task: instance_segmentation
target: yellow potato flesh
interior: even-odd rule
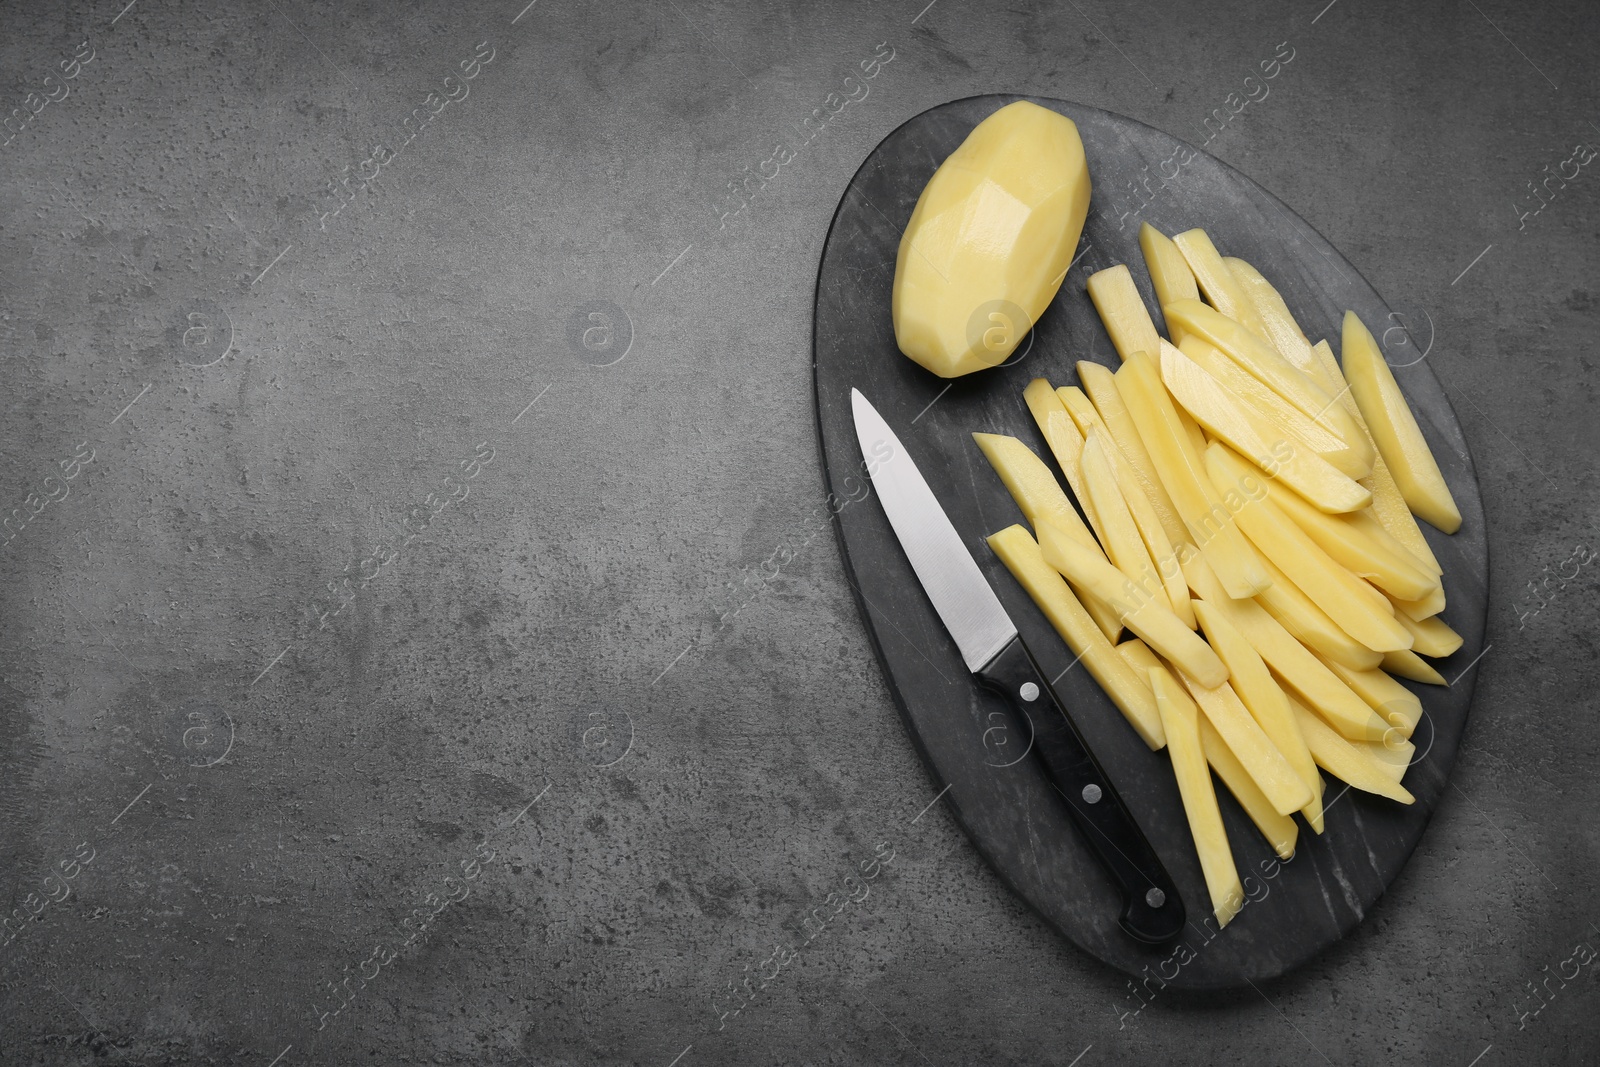
[[[1077,127],[1063,115],[1026,101],[1017,101],[986,117],[937,169],[922,192],[900,242],[892,293],[892,317],[897,343],[903,353],[939,377],[958,377],[1003,362],[1053,299],[1070,265],[1087,215],[1092,185]]]
[[[1160,479],[1153,462],[1120,395],[1114,373],[1103,365],[1081,360],[1076,367],[1083,389],[1112,438],[1137,475],[1171,542],[1175,545],[1188,539],[1188,533]],[[1071,412],[1075,406],[1071,394],[1074,387],[1061,387],[1056,391]]]
[[[1422,599],[1415,601],[1406,601],[1390,598],[1390,602],[1397,615],[1405,615],[1414,621],[1421,621],[1438,615],[1446,607],[1446,599],[1441,585]]]
[[[1448,534],[1458,531],[1462,518],[1444,478],[1388,365],[1368,329],[1352,311],[1345,312],[1342,347],[1344,373],[1372,437],[1412,513]]]
[[[1046,563],[1039,547],[1025,528],[1017,524],[988,537],[988,544],[1094,678],[1150,749],[1156,750],[1166,744],[1160,718],[1144,675],[1133,669],[1115,649],[1058,572]]]
[[[1269,560],[1264,559],[1263,563],[1274,583],[1254,599],[1303,645],[1356,670],[1370,670],[1378,667],[1384,655],[1368,648],[1347,634],[1301,590]]]
[[[1441,674],[1412,650],[1397,650],[1384,653],[1382,668],[1387,673],[1425,684],[1444,686],[1448,684]]]
[[[1200,733],[1198,709],[1167,670],[1158,665],[1150,669],[1148,676],[1161,718],[1178,787],[1219,928],[1226,925],[1242,907],[1243,892],[1220,813]]]
[[[1352,745],[1297,702],[1290,701],[1312,755],[1317,763],[1331,774],[1355,788],[1387,797],[1408,805],[1414,802],[1412,794],[1397,782],[1388,768],[1373,757],[1368,746]]]
[[[1425,656],[1440,658],[1446,657],[1459,650],[1463,643],[1463,638],[1444,622],[1435,617],[1413,620],[1403,612],[1396,611],[1396,619],[1414,635],[1412,651]]]
[[[1164,606],[1172,610],[1164,585],[1121,490],[1097,431],[1091,430],[1086,436],[1082,457],[1083,480],[1104,532],[1103,546],[1111,562],[1125,575],[1144,588]]]
[[[1162,306],[1180,299],[1199,300],[1199,291],[1191,270],[1177,247],[1168,237],[1146,222],[1141,224],[1139,242],[1158,305]],[[1175,344],[1182,339],[1181,332],[1168,323],[1169,334]]]
[[[1185,575],[1196,595],[1222,611],[1237,630],[1242,632],[1276,676],[1344,736],[1356,741],[1381,741],[1391,727],[1256,601],[1230,598],[1202,556],[1194,555],[1184,561]]]
[[[1162,378],[1173,398],[1197,420],[1204,428],[1242,454],[1274,480],[1289,487],[1317,509],[1326,512],[1350,512],[1364,507],[1372,501],[1370,492],[1309,449],[1294,446],[1270,420],[1248,404],[1236,399],[1220,382],[1182,352],[1170,345],[1161,345],[1160,361]]]
[[[1370,758],[1379,769],[1395,783],[1402,782],[1415,754],[1415,745],[1395,732],[1382,742],[1351,742],[1352,746]]]
[[[1090,503],[1082,478],[1081,463],[1084,437],[1046,378],[1033,379],[1024,391],[1025,401],[1072,491],[1082,507],[1096,537],[1103,544],[1106,536]]]
[[[1022,442],[1009,436],[975,433],[973,437],[1031,525],[1037,530],[1046,525],[1063,532],[1096,552],[1100,551],[1098,542],[1085,526],[1048,467]],[[1120,635],[1121,626],[1117,613],[1107,604],[1090,595],[1085,597],[1085,606],[1109,641]]]
[[[1192,229],[1174,236],[1172,240],[1188,264],[1206,301],[1221,314],[1240,324],[1258,338],[1266,340],[1266,331],[1254,307],[1206,233],[1200,229]]]
[[[1382,457],[1371,442],[1370,433],[1329,344],[1323,339],[1312,347],[1322,374],[1319,383],[1337,398],[1358,426],[1373,454],[1371,476],[1364,481],[1375,496],[1370,513],[1378,523],[1430,570],[1436,575],[1442,574],[1442,570]]]
[[[1322,781],[1290,709],[1288,699],[1249,640],[1229,621],[1226,610],[1204,601],[1196,603],[1196,613],[1206,638],[1228,669],[1232,688],[1256,722],[1311,792],[1311,798],[1302,811],[1315,833],[1323,833],[1321,797]]]
[[[1157,331],[1126,265],[1119,264],[1089,276],[1086,288],[1118,355],[1124,359],[1134,351],[1154,352],[1158,339]]]
[[[1237,515],[1237,523],[1254,546],[1317,604],[1343,631],[1372,650],[1381,652],[1411,646],[1411,636],[1393,617],[1379,597],[1382,608],[1373,606],[1374,591],[1329,556],[1263,494],[1259,500],[1247,496]],[[1254,477],[1248,464],[1219,444],[1212,444],[1206,454],[1207,467],[1217,488],[1250,484],[1244,480]]]
[[[1269,581],[1253,549],[1236,524],[1234,513],[1213,486],[1203,465],[1177,421],[1176,411],[1150,356],[1135,353],[1117,373],[1118,388],[1141,438],[1145,443],[1163,485],[1185,523],[1189,540],[1206,556],[1231,596],[1248,597],[1265,588]]]
[[[1039,529],[1039,542],[1045,561],[1062,573],[1070,581],[1118,610],[1123,624],[1183,671],[1207,686],[1218,686],[1227,680],[1227,671],[1222,662],[1203,640],[1180,622],[1159,596],[1160,585],[1153,580],[1137,584],[1108,563],[1103,556],[1049,526]]]
[[[1212,345],[1198,337],[1189,336],[1178,346],[1179,350],[1208,372],[1239,401],[1248,405],[1270,420],[1279,433],[1293,446],[1307,448],[1351,478],[1362,479],[1371,473],[1370,467],[1359,463],[1359,456],[1334,434],[1320,426]]]
[[[1278,814],[1289,815],[1305,807],[1311,800],[1311,790],[1251,716],[1230,685],[1225,683],[1213,688],[1203,687],[1181,670],[1179,675],[1189,693]]]
[[[1410,737],[1423,713],[1420,699],[1389,675],[1380,670],[1356,671],[1328,659],[1323,659],[1324,664],[1404,737]]]
[[[1265,330],[1264,336],[1290,364],[1315,379],[1313,371],[1315,360],[1310,344],[1294,319],[1280,293],[1248,262],[1232,257],[1224,257],[1223,261],[1255,311]]]
[[[1169,323],[1177,322],[1187,331],[1210,343],[1319,425],[1341,440],[1354,451],[1360,464],[1371,464],[1368,442],[1348,412],[1317,384],[1282,357],[1271,345],[1252,334],[1248,329],[1201,302],[1180,300],[1163,309]]]
[[[1398,557],[1345,515],[1330,515],[1309,505],[1301,497],[1277,484],[1268,483],[1269,498],[1329,555],[1353,573],[1368,580],[1385,592],[1404,599],[1418,599],[1428,594],[1438,583],[1436,577],[1425,573],[1412,563],[1410,553]]]

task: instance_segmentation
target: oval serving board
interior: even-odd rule
[[[1225,823],[1249,901],[1228,928],[1217,931],[1167,755],[1148,751],[1042,616],[982,539],[1023,518],[969,435],[976,430],[1017,435],[1055,466],[1022,398],[1025,383],[1042,375],[1056,385],[1077,384],[1076,360],[1119,363],[1084,289],[1088,273],[1127,262],[1150,308],[1156,307],[1137,241],[1139,222],[1147,220],[1167,234],[1204,227],[1224,254],[1245,258],[1272,280],[1313,342],[1326,336],[1338,352],[1342,312],[1353,308],[1376,334],[1400,342],[1389,307],[1330,244],[1268,192],[1226,165],[1151,127],[1115,114],[1065,101],[1027,97],[1074,120],[1085,147],[1095,190],[1077,261],[1031,337],[1007,365],[951,381],[936,378],[897,352],[890,314],[891,287],[900,235],[927,180],[981,119],[1020,96],[990,95],[951,102],[917,115],[880,143],[852,179],[833,220],[819,268],[814,318],[814,373],[823,461],[830,490],[845,502],[836,516],[842,552],[863,618],[908,732],[959,823],[995,871],[1048,922],[1083,950],[1124,972],[1188,989],[1227,988],[1278,976],[1303,963],[1359,923],[1411,855],[1445,787],[1468,712],[1484,633],[1488,564],[1482,503],[1461,429],[1431,368],[1398,346],[1389,357],[1465,518],[1454,537],[1422,525],[1445,572],[1446,621],[1466,639],[1462,649],[1437,666],[1452,688],[1413,685],[1426,711],[1414,737],[1419,757],[1403,779],[1417,803],[1407,807],[1326,781],[1326,833],[1318,837],[1302,825],[1296,857],[1282,865],[1225,788],[1218,785]],[[867,491],[851,417],[850,388],[860,388],[900,436],[998,594],[1084,735],[1182,889],[1190,921],[1182,939],[1159,949],[1140,945],[1119,931],[1114,889],[1081,840],[1001,701],[975,683],[920,587],[881,509]]]

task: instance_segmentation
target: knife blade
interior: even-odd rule
[[[1118,923],[1131,938],[1156,945],[1175,938],[1185,925],[1185,909],[1175,883],[1059,701],[989,583],[899,438],[860,391],[852,388],[852,406],[858,442],[876,493],[913,569],[970,672],[1006,699],[1016,713],[1033,725],[1034,747],[1085,841],[1122,893],[1124,903]]]

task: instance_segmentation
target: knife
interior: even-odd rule
[[[854,422],[861,451],[882,506],[920,582],[970,670],[978,679],[1007,699],[1015,711],[1034,725],[1034,746],[1086,842],[1122,893],[1124,905],[1118,922],[1127,934],[1143,943],[1160,944],[1175,938],[1185,926],[1185,908],[1173,880],[1060,703],[990,585],[899,439],[859,390],[852,389]]]

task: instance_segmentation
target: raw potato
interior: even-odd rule
[[[1308,448],[1296,448],[1272,422],[1250,405],[1235,398],[1214,377],[1178,349],[1166,344],[1159,349],[1162,378],[1173,398],[1213,435],[1221,439],[1262,469],[1270,479],[1286,486],[1322,512],[1351,512],[1367,506],[1372,501],[1370,492]]]
[[[1422,621],[1435,616],[1442,612],[1446,605],[1446,598],[1441,585],[1425,597],[1416,601],[1405,601],[1389,598],[1396,615],[1404,614],[1414,621]]]
[[[1273,581],[1272,585],[1254,599],[1303,645],[1354,669],[1365,670],[1375,669],[1381,664],[1383,654],[1373,651],[1349,636],[1310,598],[1268,560],[1262,561]]]
[[[1325,665],[1408,740],[1423,714],[1420,698],[1381,670],[1355,671],[1324,658]]]
[[[1281,295],[1253,266],[1243,260],[1225,256],[1223,260],[1265,328],[1264,336],[1287,361],[1315,380],[1314,368],[1315,360],[1311,345],[1294,319]]]
[[[1447,682],[1435,669],[1412,650],[1395,650],[1384,654],[1382,667],[1385,672],[1425,684],[1448,686]]]
[[[1182,254],[1172,240],[1145,221],[1140,228],[1139,241],[1148,273],[1151,279],[1158,305],[1162,307],[1178,299],[1200,299],[1196,281]],[[1181,332],[1168,323],[1168,332],[1174,344],[1182,340]]]
[[[1100,543],[1104,544],[1105,534],[1088,499],[1081,473],[1081,460],[1084,438],[1059,398],[1046,379],[1038,378],[1029,383],[1024,392],[1025,401],[1074,494]]]
[[[1086,438],[1082,456],[1083,479],[1094,509],[1100,519],[1105,538],[1102,545],[1110,561],[1142,590],[1171,611],[1173,607],[1158,572],[1125,500],[1097,431],[1091,430]]]
[[[1414,803],[1414,796],[1392,777],[1390,770],[1360,746],[1352,745],[1303,707],[1290,700],[1312,754],[1318,765],[1354,788],[1384,796],[1404,804]]]
[[[1229,677],[1225,666],[1205,642],[1180,622],[1162,600],[1135,585],[1095,550],[1088,549],[1049,525],[1039,529],[1039,542],[1045,561],[1074,583],[1119,611],[1123,624],[1185,672],[1207,686],[1221,685]]]
[[[1414,635],[1413,651],[1421,655],[1437,658],[1449,657],[1463,645],[1463,638],[1436,616],[1415,621],[1402,612],[1396,612],[1396,619]]]
[[[1322,802],[1322,781],[1289,707],[1288,699],[1270,673],[1265,663],[1249,642],[1228,620],[1226,610],[1204,601],[1196,603],[1196,613],[1206,637],[1229,671],[1231,684],[1236,694],[1263,731],[1311,791],[1311,799],[1302,811],[1313,831],[1323,833]]]
[[[1309,505],[1295,493],[1275,483],[1268,483],[1268,497],[1330,556],[1358,576],[1365,578],[1385,592],[1397,597],[1412,600],[1426,596],[1439,584],[1435,576],[1422,572],[1408,552],[1403,558],[1390,551],[1347,516],[1328,514]]]
[[[1158,711],[1144,676],[1128,665],[1072,592],[1063,578],[1046,563],[1038,546],[1025,528],[1017,524],[988,537],[988,544],[1032,599],[1150,749],[1159,750],[1166,742]]]
[[[1369,597],[1374,591],[1329,557],[1264,495],[1258,499],[1247,498],[1237,514],[1238,525],[1264,557],[1272,561],[1349,635],[1376,652],[1410,647],[1412,636],[1395,621],[1385,602],[1382,610],[1375,608]],[[1206,462],[1214,484],[1219,487],[1247,486],[1245,479],[1252,478],[1248,464],[1215,442],[1207,451]]]
[[[1184,562],[1185,575],[1197,596],[1223,611],[1234,627],[1244,634],[1278,679],[1345,736],[1354,741],[1381,741],[1391,728],[1356,694],[1255,601],[1230,599],[1205,560],[1197,555]]]
[[[1118,355],[1124,359],[1133,352],[1140,350],[1152,355],[1156,350],[1158,336],[1155,327],[1126,265],[1120,264],[1097,272],[1088,278],[1087,289]]]
[[[1198,709],[1167,671],[1159,665],[1150,669],[1148,675],[1165,731],[1174,772],[1218,926],[1225,926],[1243,906],[1243,891],[1221,817],[1200,734]]]
[[[1448,487],[1404,397],[1375,340],[1354,312],[1346,311],[1343,326],[1343,367],[1354,398],[1374,440],[1411,511],[1448,535],[1460,529],[1461,516]]]
[[[1352,746],[1369,757],[1396,783],[1401,783],[1415,756],[1415,745],[1407,739],[1400,737],[1397,731],[1382,742],[1351,742]]]
[[[1117,373],[1118,389],[1157,469],[1157,473],[1186,524],[1190,540],[1206,556],[1231,596],[1248,597],[1265,588],[1269,581],[1255,553],[1235,523],[1235,515],[1218,494],[1176,420],[1176,412],[1151,357],[1135,353]]]
[[[1224,683],[1215,687],[1204,687],[1180,669],[1180,676],[1190,694],[1278,814],[1289,815],[1305,807],[1312,799],[1311,790],[1255,721],[1229,684]]]
[[[947,379],[1003,363],[1054,298],[1070,266],[1087,214],[1092,185],[1077,127],[1066,117],[1027,101],[1017,101],[986,117],[937,169],[922,192],[900,242],[892,293],[892,317],[899,350],[933,373]]]
[[[1174,236],[1172,240],[1188,264],[1207,302],[1220,313],[1238,323],[1262,340],[1267,339],[1267,332],[1251,301],[1217,251],[1207,234],[1202,229],[1192,229]]]
[[[1126,459],[1138,474],[1142,486],[1161,520],[1170,541],[1175,545],[1188,540],[1189,536],[1168,493],[1162,485],[1152,459],[1143,443],[1120,395],[1115,376],[1108,368],[1088,361],[1080,361],[1076,368],[1085,393]],[[1056,392],[1071,412],[1075,408],[1071,395],[1074,387],[1059,387]]]

